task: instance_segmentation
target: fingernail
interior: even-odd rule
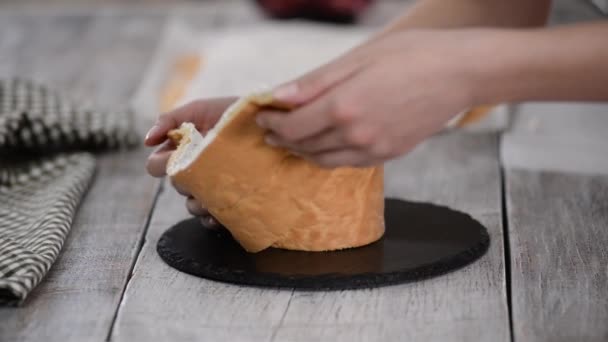
[[[146,142],[152,135],[158,134],[157,133],[159,132],[160,128],[158,125],[154,125],[148,132],[145,137]]]
[[[292,83],[281,86],[280,86],[273,91],[273,97],[280,101],[288,101],[292,100],[292,97],[296,95],[298,92],[298,87],[296,83]]]

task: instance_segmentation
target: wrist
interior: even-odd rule
[[[538,56],[543,54],[539,49],[538,43],[533,30],[502,30],[493,33],[491,42],[487,42],[481,54],[478,73],[478,86],[476,100],[481,104],[494,104],[510,102],[520,102],[533,98],[546,79],[546,66],[542,65],[552,62]]]
[[[472,42],[468,44],[470,51],[463,57],[467,59],[461,62],[466,65],[468,90],[472,106],[489,105],[522,100],[523,96],[520,81],[522,83],[525,63],[521,63],[528,58],[526,49],[521,48],[525,39],[525,35],[518,31],[495,29],[487,29],[477,34]]]

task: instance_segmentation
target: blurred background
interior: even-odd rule
[[[399,2],[399,0],[235,0],[243,2],[250,1],[255,3],[268,14],[276,17],[287,18],[296,16],[317,18],[340,21],[350,21],[355,17],[364,13],[372,5],[377,2]],[[216,2],[227,2],[225,0],[108,0],[0,0],[0,5],[21,6],[29,6],[33,5],[51,7],[58,5],[93,6],[102,4],[160,6],[173,6],[179,4],[190,4]],[[608,14],[608,0],[561,0],[560,3],[586,3],[603,12]],[[407,2],[407,0],[401,0],[401,2]]]

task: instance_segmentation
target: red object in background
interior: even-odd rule
[[[363,12],[370,6],[373,0],[256,0],[266,14],[274,18],[284,19],[297,18],[304,18],[316,20],[336,22],[353,22]]]

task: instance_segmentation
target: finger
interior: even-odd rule
[[[372,127],[368,125],[355,125],[342,129],[330,129],[310,138],[298,141],[294,143],[285,140],[278,136],[271,133],[266,136],[266,141],[269,145],[283,147],[295,152],[302,154],[318,154],[324,152],[341,149],[354,148],[370,148],[372,144],[377,138],[376,130]]]
[[[322,167],[326,168],[349,167],[354,167],[367,166],[373,164],[375,161],[365,151],[357,149],[348,149],[344,150],[339,150],[322,153],[310,156],[308,158]]]
[[[166,166],[169,158],[175,147],[170,141],[168,141],[148,157],[146,165],[147,172],[154,177],[162,177],[166,175]]]
[[[259,126],[270,131],[276,135],[287,141],[293,142],[313,137],[332,127],[350,123],[358,115],[356,108],[348,104],[342,103],[332,91],[315,100],[309,104],[302,106],[287,113],[274,111],[263,111],[258,114],[256,121]]]
[[[181,195],[187,197],[192,197],[190,192],[188,190],[181,187],[172,179],[171,182],[172,185],[175,190]]]
[[[287,141],[294,142],[311,138],[322,133],[324,131],[335,127],[345,129],[362,116],[362,109],[360,108],[357,100],[352,100],[344,96],[341,87],[338,87],[320,97],[309,104],[300,107],[287,113],[272,111],[265,111],[260,113],[256,119],[258,125],[263,128],[267,129],[276,135]]]
[[[189,213],[195,216],[202,216],[207,215],[209,214],[207,210],[208,209],[203,208],[203,207],[199,201],[192,197],[188,197],[186,200],[186,207]]]
[[[211,229],[217,229],[221,227],[219,223],[213,216],[209,215],[205,215],[200,218],[200,221],[204,228]]]
[[[268,134],[265,138],[266,143],[272,146],[276,146],[285,148],[289,150],[303,154],[317,154],[323,152],[334,150],[347,147],[341,132],[335,129],[331,129],[311,138],[296,142],[290,142],[274,134]]]
[[[147,134],[144,143],[148,146],[154,146],[159,144],[166,140],[166,134],[172,129],[176,128],[184,122],[193,122],[198,130],[202,132],[208,131],[219,119],[221,115],[230,104],[235,101],[235,98],[215,98],[213,99],[206,99],[196,100],[167,113],[160,115],[157,121]]]
[[[324,65],[292,81],[280,85],[272,91],[274,99],[295,105],[300,105],[308,102],[318,97],[337,84],[348,78],[363,66],[360,60],[352,58],[338,58],[333,61]]]

